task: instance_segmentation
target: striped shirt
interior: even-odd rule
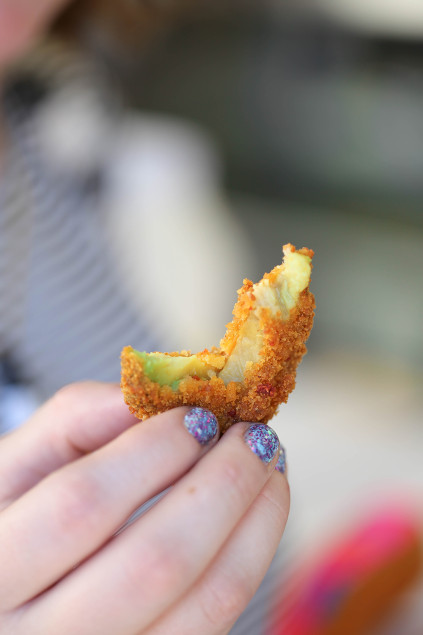
[[[73,52],[53,45],[40,48],[21,69],[8,78],[2,97],[2,114],[6,127],[7,149],[0,179],[0,354],[4,389],[6,381],[30,386],[40,400],[47,398],[62,386],[74,381],[87,379],[119,381],[119,355],[123,344],[134,342],[142,350],[158,349],[151,323],[134,309],[121,287],[104,230],[100,197],[104,157],[90,149],[92,157],[82,169],[78,166],[55,165],[48,153],[40,133],[39,114],[52,95],[69,94],[83,95],[86,102],[93,103],[104,120],[104,128],[113,127],[118,113],[100,80],[86,62]]]

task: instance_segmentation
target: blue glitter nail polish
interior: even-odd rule
[[[280,445],[279,451],[279,455],[278,460],[276,464],[275,469],[284,474],[286,470],[286,455],[285,450],[282,445],[281,447]]]
[[[218,430],[218,425],[216,417],[212,412],[199,407],[195,407],[188,411],[184,418],[184,424],[189,433],[202,445],[206,444],[214,438]]]
[[[263,424],[252,424],[245,433],[245,440],[251,449],[263,462],[268,463],[272,460],[279,448],[279,440],[275,431],[267,425]]]

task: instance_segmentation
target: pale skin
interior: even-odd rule
[[[187,431],[182,421],[187,408],[179,408],[140,423],[127,411],[118,386],[91,382],[67,387],[45,404],[26,424],[0,441],[0,631],[16,635],[79,634],[211,635],[227,633],[257,589],[273,557],[283,532],[289,510],[289,488],[285,476],[275,470],[275,459],[266,465],[251,450],[242,437],[249,424],[237,423],[219,440],[202,447]],[[116,532],[142,503],[171,485],[171,489],[152,509],[116,536]]]
[[[25,425],[0,440],[0,633],[18,635],[99,635],[199,635],[220,635],[228,632],[259,586],[280,542],[289,510],[289,487],[286,477],[275,470],[276,457],[267,465],[253,453],[243,439],[248,423],[237,423],[222,437],[202,447],[188,432],[183,423],[186,408],[179,408],[140,423],[127,411],[118,386],[90,382],[65,388],[44,405]],[[66,3],[62,0],[0,0],[0,73],[34,41],[53,15]],[[145,515],[116,535],[129,516],[145,501],[171,485],[171,490]]]

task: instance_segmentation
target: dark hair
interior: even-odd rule
[[[106,32],[116,40],[120,40],[130,46],[137,45],[142,38],[154,34],[158,29],[172,22],[189,8],[199,4],[194,0],[74,0],[71,5],[62,12],[52,25],[52,31],[74,38],[84,38],[88,32],[94,30]]]

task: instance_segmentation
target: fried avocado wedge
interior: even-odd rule
[[[140,352],[127,345],[121,353],[122,373],[121,385],[125,401],[133,414],[142,419],[181,405],[199,406],[211,410],[217,416],[222,433],[236,421],[260,422],[266,423],[275,413],[279,404],[286,401],[295,384],[296,369],[306,351],[305,343],[312,328],[315,304],[313,295],[309,290],[313,252],[305,247],[299,250],[290,244],[283,246],[284,262],[262,278],[256,285],[245,279],[242,287],[238,292],[238,300],[233,311],[234,317],[219,347],[192,355],[189,351],[169,353],[150,353]]]

